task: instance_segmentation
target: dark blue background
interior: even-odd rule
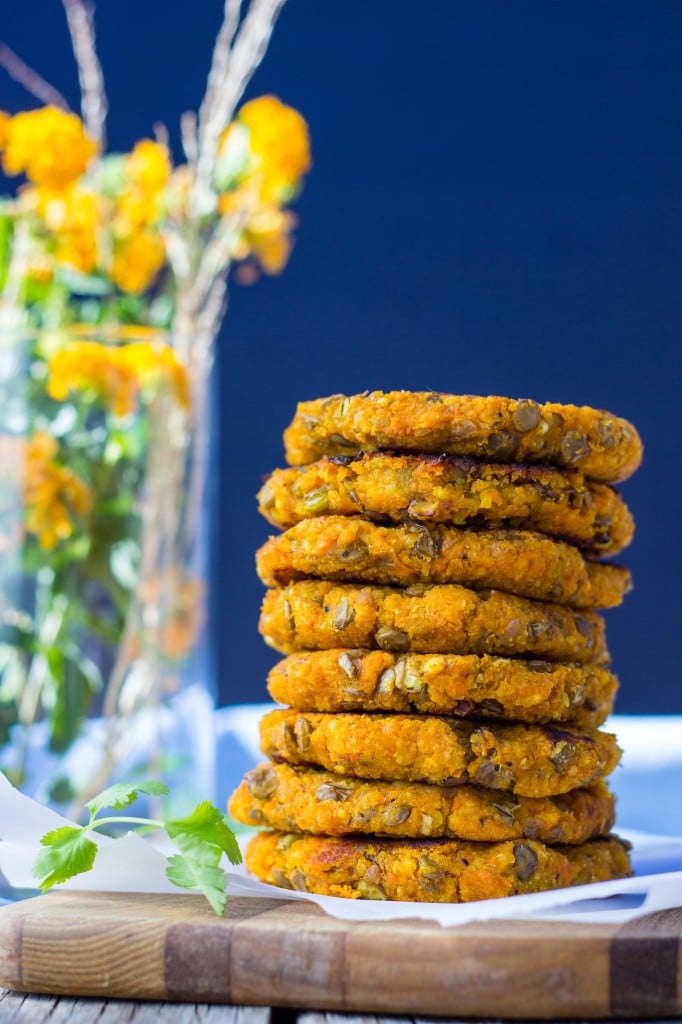
[[[284,462],[280,437],[298,399],[377,388],[433,388],[455,392],[494,393],[600,406],[634,420],[646,443],[645,463],[623,491],[639,523],[634,547],[623,556],[635,571],[636,591],[608,619],[610,645],[622,684],[619,711],[680,712],[679,377],[682,143],[680,133],[682,5],[671,0],[470,0],[289,0],[249,95],[273,92],[302,111],[311,125],[315,167],[298,207],[301,221],[296,251],[283,277],[247,290],[236,287],[220,345],[217,387],[222,440],[214,615],[222,701],[264,700],[264,676],[274,657],[256,635],[261,588],[253,572],[253,552],[269,531],[256,514],[253,497],[262,474]],[[97,20],[111,103],[109,132],[112,149],[128,147],[159,118],[174,126],[181,111],[199,102],[222,3],[218,1],[100,0]],[[0,34],[77,103],[60,3],[4,7]],[[1,105],[17,110],[25,97],[3,81]]]

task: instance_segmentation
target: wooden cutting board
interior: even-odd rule
[[[200,896],[73,893],[60,892],[0,909],[0,986],[27,992],[88,996],[280,1006],[374,1013],[519,1018],[682,1016],[682,908],[653,914],[622,926],[520,921],[478,922],[450,929],[419,920],[378,923],[345,922],[330,917],[312,903],[231,897],[225,918],[217,918]]]

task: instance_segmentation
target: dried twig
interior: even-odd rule
[[[169,147],[169,132],[167,126],[162,121],[156,121],[153,125],[153,132],[156,142],[168,149]]]
[[[199,333],[212,339],[216,337],[227,309],[227,270],[214,280],[207,293],[206,299],[200,312],[198,318]]]
[[[45,104],[58,107],[66,111],[70,111],[69,104],[62,94],[26,63],[5,44],[0,44],[0,65],[12,79],[24,87],[25,90]]]
[[[178,281],[182,281],[188,278],[192,274],[192,269],[187,244],[178,231],[171,228],[163,232],[163,237],[170,265],[174,275]]]
[[[245,88],[264,55],[278,14],[285,0],[252,0],[246,15],[242,21],[228,55],[221,59],[222,78],[212,83],[201,109],[199,119],[199,137],[200,149],[195,182],[195,196],[199,201],[209,187],[221,134],[230,120]]]
[[[212,106],[215,101],[216,95],[227,72],[229,65],[231,47],[238,28],[241,14],[241,0],[225,0],[223,21],[215,42],[205,94],[199,111],[199,121],[203,125],[210,120]]]
[[[197,122],[197,114],[193,111],[189,110],[182,114],[180,120],[181,138],[183,149],[189,165],[192,167],[196,166],[198,155]]]
[[[105,91],[102,70],[96,51],[93,9],[81,0],[63,0],[74,54],[77,63],[81,93],[81,104],[83,120],[87,132],[97,144],[102,152],[105,147],[105,123],[108,107]]]

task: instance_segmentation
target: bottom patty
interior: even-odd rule
[[[284,888],[342,897],[429,902],[466,902],[541,891],[629,876],[631,871],[627,844],[615,836],[593,839],[579,846],[549,847],[535,840],[480,843],[433,839],[427,840],[317,837],[293,833],[263,832],[253,837],[247,848],[246,863],[250,871],[261,880]]]
[[[366,781],[319,770],[294,768],[287,765],[262,764],[248,772],[231,799],[228,810],[233,817],[247,825],[262,825],[275,830],[337,836],[361,833],[419,838],[452,838],[482,842],[529,838],[550,844],[562,843],[577,844],[610,831],[614,823],[614,798],[604,783],[551,798],[520,797],[474,786],[441,787],[422,783]]]

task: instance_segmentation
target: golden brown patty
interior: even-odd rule
[[[314,769],[295,769],[285,764],[275,765],[265,763],[249,771],[229,802],[228,811],[235,819],[247,825],[262,825],[278,831],[296,831],[325,835],[368,834],[425,838],[454,838],[484,842],[530,838],[546,843],[581,843],[597,835],[607,835],[614,823],[614,798],[604,783],[551,798],[519,797],[469,785],[442,787],[422,783],[365,781]]]
[[[274,700],[303,711],[333,712],[354,711],[393,711],[504,719],[530,723],[568,723],[577,728],[591,730],[601,725],[611,711],[618,681],[609,671],[596,665],[581,665],[472,655],[414,654],[401,655],[378,650],[336,649],[327,651],[297,653],[282,660],[269,672],[268,689]]]
[[[438,525],[414,523],[386,527],[359,518],[331,515],[303,521],[279,536],[270,538],[257,552],[257,568],[260,578],[268,586],[282,585],[298,579],[309,578],[408,586],[415,583],[458,584],[473,587],[491,587],[529,598],[588,608],[614,608],[631,588],[631,575],[626,568],[587,561],[577,548],[534,532],[505,530],[472,531]]]
[[[590,408],[488,396],[462,396],[436,393],[399,391],[366,393],[349,397],[341,395],[299,403],[293,422],[284,433],[287,461],[294,465],[311,463],[323,455],[354,455],[360,452],[393,449],[425,453],[475,456],[487,462],[543,463],[579,469],[589,478],[612,483],[628,478],[637,468],[642,456],[642,443],[633,425],[607,412]]]
[[[430,902],[464,902],[534,892],[630,876],[631,872],[627,844],[615,836],[593,839],[580,846],[549,847],[535,840],[509,841],[489,844],[444,840],[426,840],[318,837],[291,833],[263,832],[252,838],[246,851],[246,863],[250,871],[262,881],[287,888],[341,897]]]
[[[620,751],[612,734],[597,732],[586,734],[551,726],[468,721],[434,716],[412,716],[399,714],[305,713],[292,710],[273,710],[261,720],[261,749],[269,759],[294,765],[317,766],[337,773],[366,779],[416,781],[445,786],[467,781],[490,789],[509,790],[524,796],[552,796],[592,784],[610,773],[619,761]]]
[[[315,581],[303,581],[266,592],[258,628],[269,644],[283,653],[344,647],[379,648],[396,652],[497,654],[546,658],[550,660],[586,662],[604,655],[604,620],[594,612],[573,610],[557,604],[542,603],[491,590],[475,591],[456,585],[416,585],[406,590]]]
[[[586,481],[581,471],[542,466],[486,464],[466,458],[375,453],[353,458],[323,459],[307,466],[275,470],[259,492],[260,511],[274,525],[285,529],[304,519],[324,514],[362,515],[379,520],[427,522],[459,526],[506,526],[531,529],[565,539],[590,552],[615,555],[630,543],[634,530],[633,517],[617,492],[607,485]]]

